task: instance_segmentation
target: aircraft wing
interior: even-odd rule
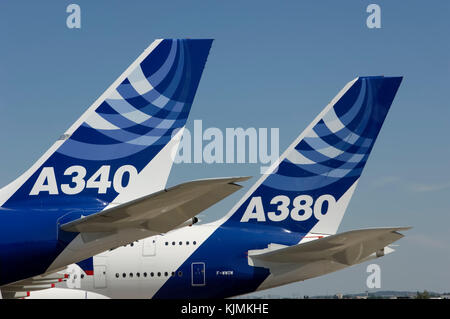
[[[188,182],[173,187],[138,199],[106,210],[95,214],[66,223],[60,226],[61,230],[68,232],[93,233],[112,232],[124,229],[139,229],[152,231],[158,233],[164,233],[174,229],[181,225],[202,211],[228,196],[243,187],[235,182],[245,181],[251,177],[231,177],[227,178],[207,179]]]
[[[379,228],[355,230],[342,233],[315,240],[305,243],[292,246],[284,246],[280,248],[275,245],[270,246],[266,249],[258,250],[250,250],[248,253],[249,258],[256,262],[269,264],[276,263],[299,263],[304,264],[319,261],[329,261],[347,265],[352,265],[367,260],[370,256],[375,254],[377,258],[384,255],[384,248],[401,238],[405,236],[397,231],[409,230],[411,227],[394,227],[390,228]]]

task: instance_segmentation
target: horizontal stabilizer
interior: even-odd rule
[[[140,229],[153,231],[159,233],[164,233],[173,229],[219,201],[233,193],[243,187],[235,182],[245,181],[251,177],[231,177],[229,178],[206,179],[188,182],[173,187],[141,198],[89,216],[78,219],[62,225],[61,230],[68,232],[78,232],[83,233],[98,232],[112,232],[124,229]]]
[[[393,227],[391,228],[379,228],[355,230],[342,233],[315,240],[302,244],[275,249],[271,247],[261,250],[252,250],[248,252],[249,258],[260,262],[271,263],[308,263],[323,260],[328,260],[342,264],[349,265],[353,265],[361,262],[373,254],[380,256],[384,255],[384,248],[390,244],[405,236],[397,231],[407,230],[411,227]]]

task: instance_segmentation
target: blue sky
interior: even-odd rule
[[[382,271],[382,289],[450,291],[450,172],[449,109],[448,95],[450,87],[450,45],[448,39],[450,28],[450,2],[445,0],[425,1],[231,1],[95,1],[79,0],[38,1],[6,0],[0,2],[0,144],[3,150],[0,160],[0,186],[6,185],[32,164],[84,111],[154,39],[165,37],[206,37],[215,39],[187,126],[192,130],[194,119],[201,119],[205,127],[280,128],[280,152],[284,150],[347,82],[360,75],[402,75],[404,79],[339,231],[366,227],[408,225],[415,227],[399,243],[395,253],[377,261]],[[365,291],[367,274],[365,264],[318,278],[259,293],[286,296]],[[246,175],[256,176],[244,185],[249,188],[259,175],[259,164],[179,164],[174,166],[168,184],[173,185],[183,181],[207,177]],[[201,214],[205,221],[213,220],[225,214],[245,189]],[[82,11],[82,28],[74,31],[66,27],[66,7],[71,3],[79,4]],[[381,6],[382,29],[368,29],[366,8],[371,2]]]

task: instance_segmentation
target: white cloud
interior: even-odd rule
[[[433,184],[417,183],[413,183],[409,184],[409,189],[414,192],[432,192],[444,190],[450,188],[450,182],[448,183],[437,183]]]
[[[437,249],[448,250],[448,246],[446,241],[441,240],[422,234],[411,234],[413,235],[409,235],[405,236],[403,240],[408,241],[416,245],[421,246],[427,248]]]
[[[433,192],[445,190],[450,188],[450,182],[438,182],[434,183],[414,182],[409,181],[396,176],[381,176],[372,182],[371,182],[370,186],[374,188],[381,188],[391,186],[399,186],[403,187],[406,191],[413,192]]]

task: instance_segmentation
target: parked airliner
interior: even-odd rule
[[[211,39],[161,39],[153,42],[130,66],[54,144],[32,167],[10,184],[0,189],[0,291],[4,297],[16,297],[33,288],[42,287],[60,278],[50,274],[111,248],[126,244],[132,241],[167,232],[186,223],[204,209],[240,188],[235,182],[244,180],[239,178],[229,178],[194,181],[165,190],[166,183],[173,163],[172,151],[177,149],[212,43]]]
[[[401,77],[381,77],[359,77],[348,83],[288,148],[266,174],[259,179],[224,217],[212,223],[182,227],[164,234],[150,237],[100,254],[81,263],[70,267],[68,280],[42,292],[31,292],[31,298],[56,298],[75,297],[76,289],[83,291],[77,297],[142,298],[218,298],[230,297],[270,288],[327,274],[393,252],[389,245],[404,236],[399,232],[409,227],[391,227],[353,230],[337,234],[337,231],[383,123],[401,82]]]

